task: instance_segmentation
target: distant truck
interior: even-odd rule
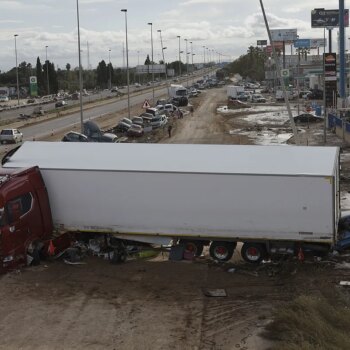
[[[212,258],[219,261],[226,261],[231,258],[238,242],[242,242],[241,255],[248,262],[257,263],[275,253],[297,253],[304,250],[327,251],[337,243],[340,212],[339,179],[339,147],[270,146],[123,144],[45,142],[25,142],[19,149],[3,159],[3,167],[0,171],[1,255],[0,266],[5,269],[24,261],[33,247],[40,247],[39,243],[66,232],[111,234],[121,240],[130,240],[142,242],[159,242],[173,240],[200,256],[204,245],[210,245],[209,251]]]
[[[175,84],[171,84],[169,90],[169,94],[171,98],[182,97],[187,97],[188,95],[188,91],[184,86]]]
[[[243,86],[238,86],[231,85],[227,86],[227,97],[230,99],[239,99],[239,95],[243,95],[245,91]]]

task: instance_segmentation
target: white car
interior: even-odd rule
[[[8,102],[9,100],[8,96],[5,96],[1,95],[0,98],[0,102]]]
[[[23,138],[23,135],[19,130],[15,129],[2,129],[0,135],[0,142],[1,144],[6,143],[13,143],[22,142]]]
[[[253,94],[251,97],[251,101],[257,103],[266,103],[266,100],[262,95],[258,94]]]

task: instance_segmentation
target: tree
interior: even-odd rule
[[[97,84],[102,88],[107,88],[108,86],[108,81],[109,77],[108,70],[106,63],[103,59],[98,65],[96,71],[97,77]]]
[[[44,81],[42,65],[41,64],[40,59],[41,58],[37,57],[36,70],[37,81],[38,87],[38,94],[42,96],[44,93],[45,95],[45,85]]]
[[[66,65],[66,70],[69,72],[71,70],[71,66],[68,62]]]
[[[241,56],[236,60],[222,69],[227,73],[238,73],[242,76],[246,78],[248,77],[252,79],[262,81],[265,77],[265,69],[264,65],[266,58],[266,54],[261,48],[257,47],[250,46],[247,51],[247,54]]]
[[[151,61],[149,55],[147,55],[146,59],[144,64],[146,65],[150,65],[151,63]]]

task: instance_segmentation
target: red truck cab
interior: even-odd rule
[[[51,212],[47,191],[38,167],[33,167],[24,169],[0,169],[0,272],[4,272],[27,264],[28,255],[33,257],[44,246],[44,242],[50,238],[53,228]]]

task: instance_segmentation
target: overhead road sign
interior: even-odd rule
[[[165,65],[161,64],[155,64],[153,65],[140,65],[136,66],[136,73],[139,74],[152,74],[152,73],[156,74],[161,73],[165,73],[166,67]]]
[[[330,10],[326,10],[323,8],[318,8],[311,11],[311,27],[314,28],[335,27],[339,27],[339,9]],[[347,28],[349,25],[349,10],[345,8],[344,19],[344,24]]]
[[[326,47],[327,43],[327,39],[323,38],[318,38],[320,39],[310,39],[310,48],[313,48],[311,49],[322,47]]]
[[[296,40],[297,40],[297,29],[295,28],[291,29],[271,29],[271,37],[272,41],[293,42]]]
[[[310,48],[311,44],[310,46],[310,39],[298,39],[294,41],[294,47],[297,48]]]

